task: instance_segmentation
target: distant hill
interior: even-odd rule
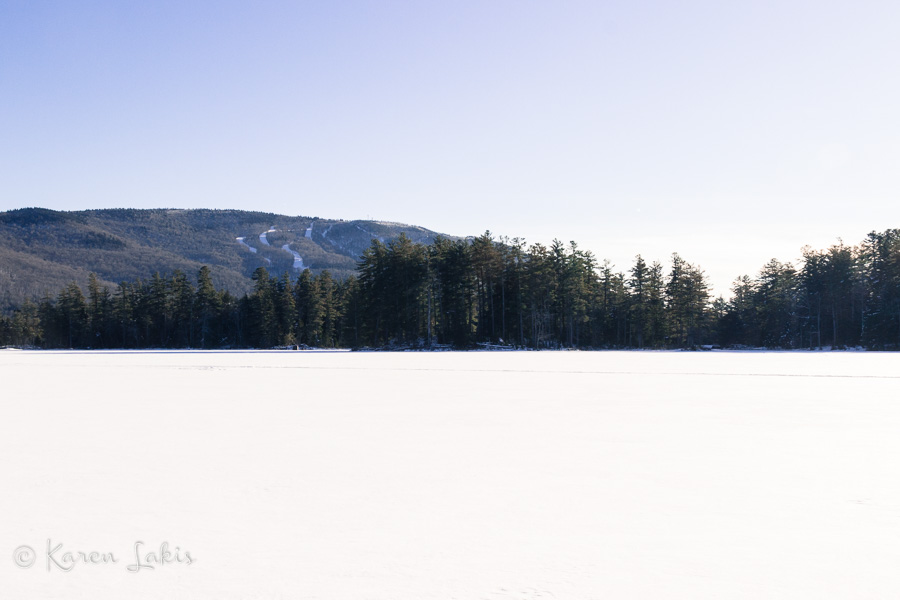
[[[63,212],[39,208],[26,208],[0,213],[0,311],[5,311],[27,299],[37,300],[46,293],[55,294],[72,280],[85,287],[90,271],[109,285],[148,277],[155,272],[168,273],[180,270],[193,279],[202,265],[210,266],[216,286],[240,295],[251,288],[251,273],[262,265],[277,276],[286,271],[296,274],[307,267],[316,272],[327,269],[338,279],[355,272],[357,259],[374,238],[388,241],[404,233],[414,241],[429,243],[441,234],[416,226],[373,221],[348,221],[238,210],[116,209]]]

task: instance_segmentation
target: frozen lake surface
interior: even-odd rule
[[[498,352],[494,353],[202,352],[0,352],[0,482],[0,587],[3,597],[29,599],[410,599],[525,599],[897,598],[900,585],[900,354],[865,353]]]

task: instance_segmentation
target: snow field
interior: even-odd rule
[[[874,353],[484,352],[456,353],[242,352],[0,352],[0,440],[1,464],[0,586],[11,598],[147,598],[509,599],[670,598],[886,598],[900,595],[900,403],[899,355]],[[156,548],[164,541],[192,554],[195,564],[170,564],[128,573],[137,540]],[[114,552],[119,563],[47,570],[46,539],[73,551]],[[36,549],[36,563],[27,570],[14,565],[13,551],[24,544]]]

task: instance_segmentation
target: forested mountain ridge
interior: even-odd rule
[[[430,243],[439,235],[421,227],[374,221],[350,221],[237,210],[183,209],[108,209],[67,212],[38,208],[24,208],[0,213],[0,312],[6,312],[28,300],[36,301],[46,294],[53,295],[73,281],[84,287],[91,272],[95,273],[102,284],[114,286],[121,282],[150,277],[153,273],[170,274],[178,271],[195,275],[203,265],[208,266],[215,286],[239,295],[252,290],[251,274],[262,265],[274,273],[291,272],[295,275],[308,266],[315,274],[327,269],[339,281],[355,271],[358,258],[374,239],[389,241],[403,233],[415,242]]]

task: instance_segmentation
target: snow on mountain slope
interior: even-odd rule
[[[277,231],[273,226],[268,230],[259,234],[259,239],[262,244],[268,246],[272,245],[267,240],[267,233],[273,233]]]
[[[299,253],[290,248],[290,244],[285,244],[280,247],[285,251],[292,255],[293,259],[293,263],[292,268],[297,271],[301,271],[306,268],[304,264],[303,259]],[[279,232],[280,231],[273,226],[266,231],[259,234],[260,242],[265,245],[271,247],[266,234]],[[306,230],[306,237],[309,238],[312,230],[312,225]],[[267,258],[266,259],[271,265],[271,260]]]
[[[282,249],[290,253],[294,258],[293,270],[301,271],[305,268],[304,265],[303,260],[299,253],[291,249],[289,245],[287,244],[282,246]]]
[[[238,243],[247,248],[250,252],[255,253],[257,253],[257,249],[249,245],[245,242],[245,237],[238,237],[235,239],[239,242]]]

